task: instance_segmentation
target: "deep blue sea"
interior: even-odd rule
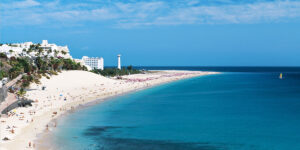
[[[300,68],[287,68],[281,67],[262,70],[250,68],[235,69],[225,68],[211,70],[224,72],[221,74],[198,77],[174,82],[114,98],[99,104],[81,109],[60,119],[57,127],[54,131],[52,137],[56,149],[69,150],[300,150]],[[283,72],[283,79],[279,79],[279,72]],[[195,70],[204,70],[200,68]]]

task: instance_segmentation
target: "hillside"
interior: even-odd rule
[[[43,76],[47,78],[51,78],[49,76],[58,74],[57,73],[57,72],[61,72],[63,70],[86,70],[86,67],[83,66],[78,63],[77,63],[71,59],[61,58],[63,57],[57,57],[41,56],[37,55],[36,57],[29,57],[25,56],[13,57],[8,58],[6,54],[2,53],[0,53],[0,80],[1,80],[6,77],[8,80],[12,80],[18,76],[23,74],[22,79],[18,81],[16,86],[15,86],[13,91],[11,90],[9,91],[13,92],[24,91],[24,89],[28,87],[32,82],[37,83],[39,83],[39,79]]]

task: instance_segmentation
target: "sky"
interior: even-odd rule
[[[0,43],[16,43],[30,41],[38,43],[45,39],[52,43],[68,46],[73,57],[80,58],[85,55],[91,57],[103,57],[105,66],[115,66],[117,62],[117,54],[121,54],[122,64],[138,66],[300,66],[300,1],[291,0],[192,0],[66,0],[0,0]]]

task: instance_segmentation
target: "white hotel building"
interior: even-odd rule
[[[29,50],[29,49],[31,45],[36,45],[32,42],[27,42],[23,43],[14,43],[10,45],[6,44],[4,44],[0,46],[0,53],[5,53],[9,58],[12,57],[26,56],[31,57],[36,57],[37,52],[35,51],[30,52],[29,54],[24,51],[25,50]],[[69,58],[72,59],[72,57],[69,52],[69,50],[67,46],[59,46],[55,44],[49,44],[47,40],[43,40],[40,46],[44,51],[44,53],[40,55],[42,56],[55,57]],[[58,53],[56,54],[55,55],[55,50]]]
[[[103,70],[104,68],[104,60],[101,56],[101,58],[97,57],[93,57],[83,56],[82,59],[83,64],[88,67],[88,70],[96,69],[100,69]]]

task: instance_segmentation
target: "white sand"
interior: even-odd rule
[[[80,71],[64,71],[58,75],[50,77],[51,79],[42,78],[40,85],[32,84],[25,97],[35,101],[32,107],[24,108],[18,108],[9,112],[15,114],[5,118],[0,118],[0,150],[15,150],[34,149],[33,147],[38,134],[51,131],[50,126],[47,131],[47,125],[51,120],[56,118],[67,111],[76,107],[81,104],[85,104],[98,99],[103,99],[112,96],[156,85],[181,79],[210,74],[217,74],[214,72],[184,71],[157,71],[147,74],[140,74],[124,76],[122,80],[110,79],[90,72]],[[4,136],[10,139],[9,141],[3,141]],[[41,86],[46,86],[46,90],[41,90]],[[31,143],[31,147],[29,147],[29,142]]]

